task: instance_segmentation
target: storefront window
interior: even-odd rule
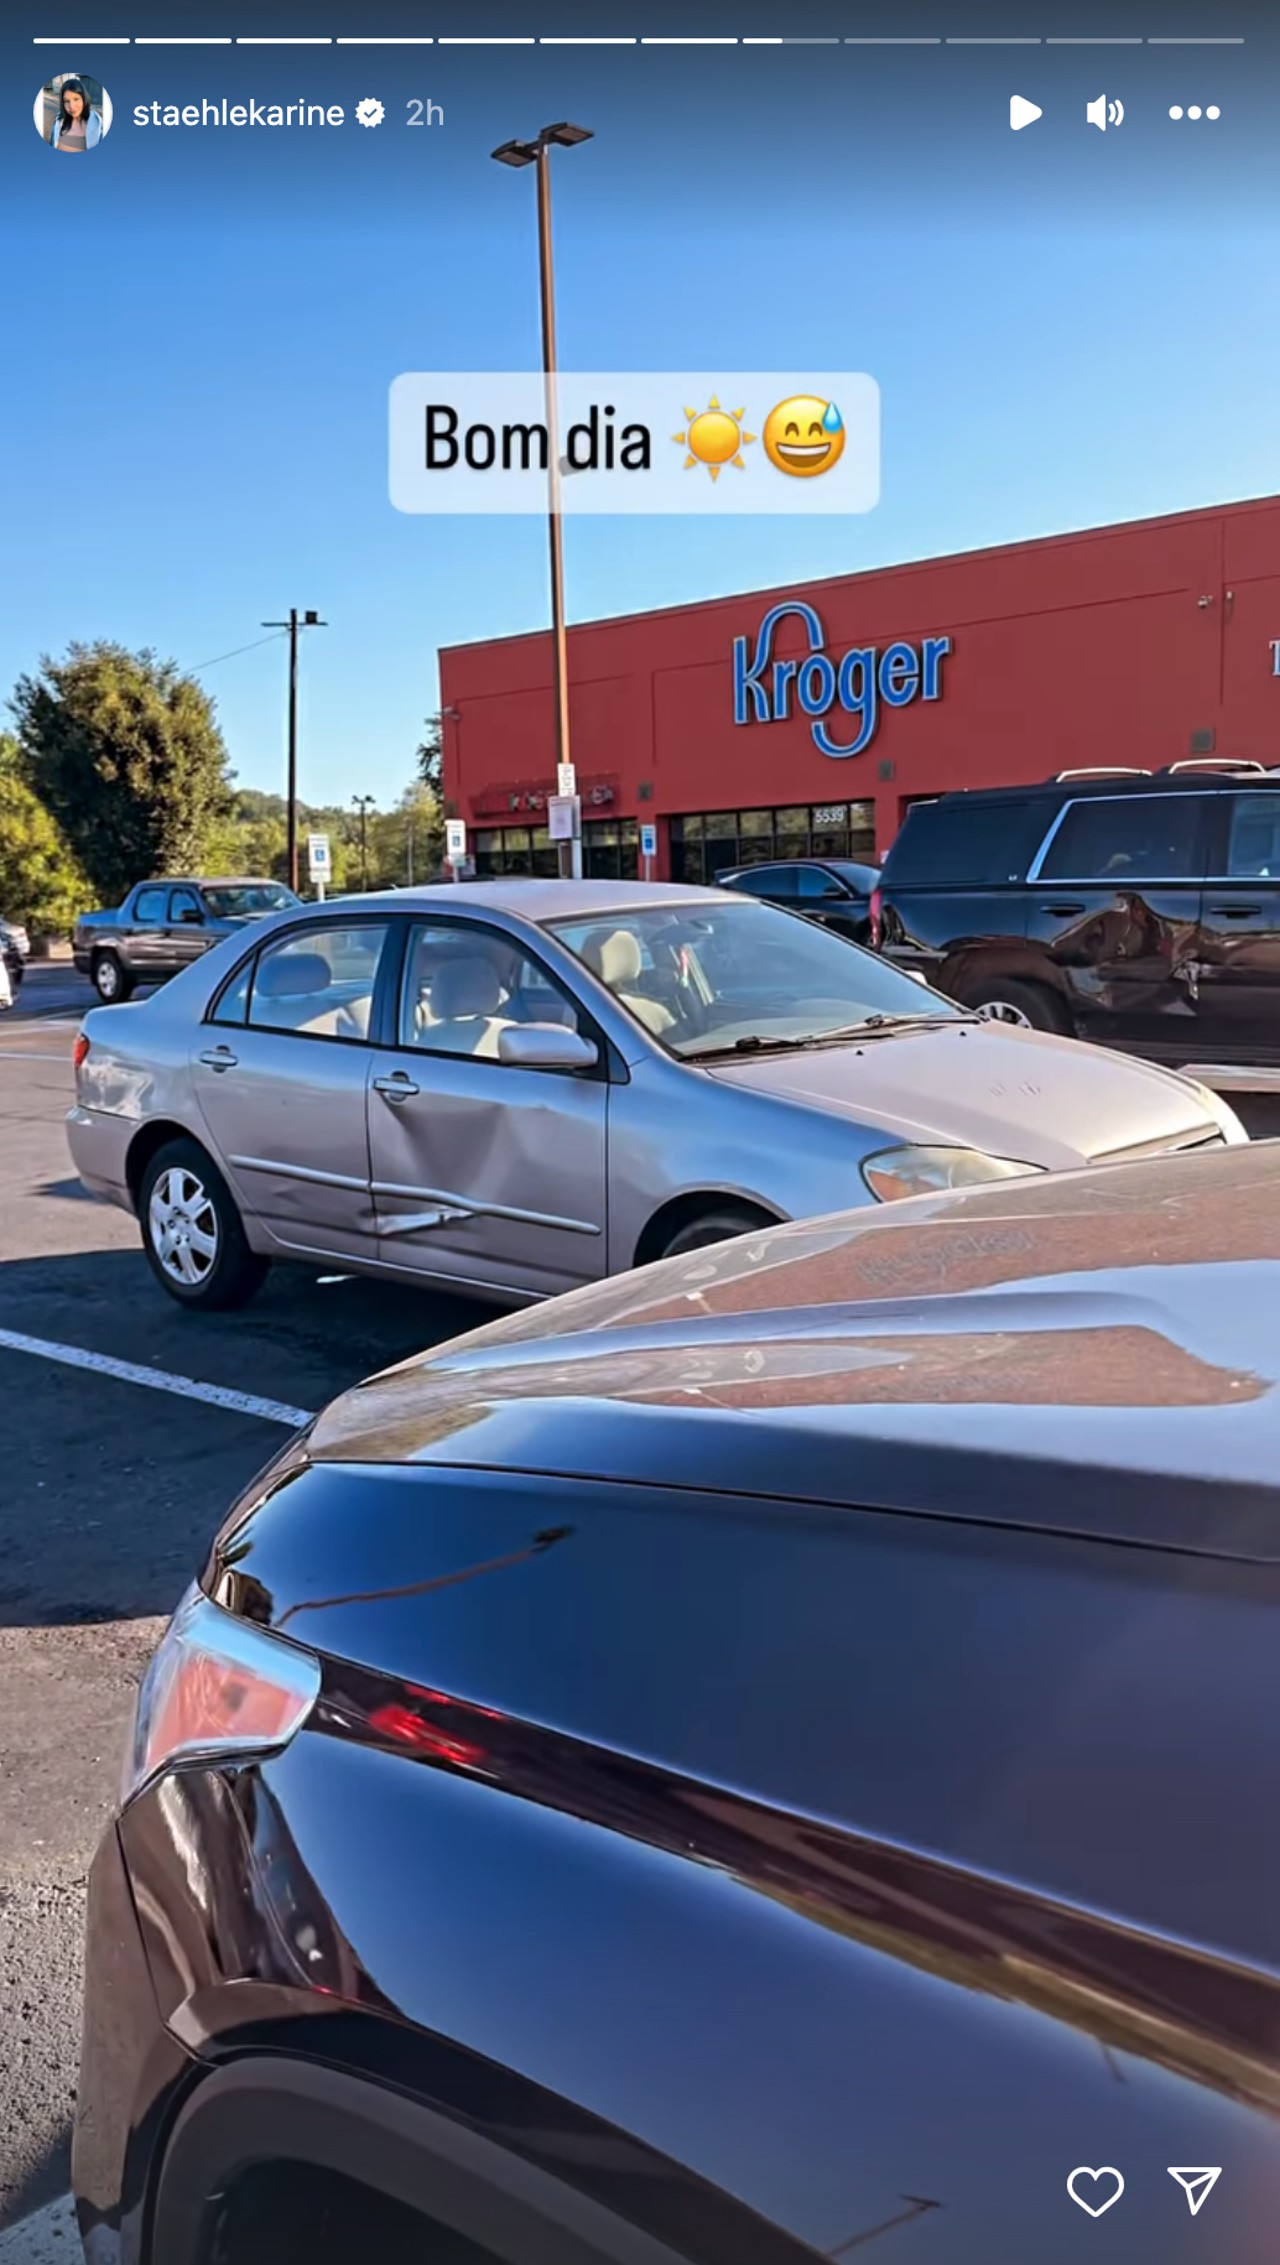
[[[583,864],[585,877],[605,879],[630,879],[639,876],[639,822],[633,819],[615,820],[589,821],[583,825]]]
[[[790,806],[740,812],[681,816],[670,821],[672,878],[686,883],[701,884],[734,867],[791,859],[870,859],[874,857],[874,803],[869,800],[850,803]]]
[[[477,829],[471,847],[477,878],[496,878],[522,876],[554,877],[559,870],[556,849],[546,828],[525,828]]]

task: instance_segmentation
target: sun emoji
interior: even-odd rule
[[[684,468],[689,469],[700,463],[706,466],[713,481],[717,479],[723,466],[730,462],[738,469],[745,468],[741,448],[754,442],[757,436],[744,431],[741,424],[746,410],[727,411],[721,408],[718,398],[713,395],[707,409],[700,412],[690,408],[684,409],[688,429],[672,436],[676,443],[688,450]]]

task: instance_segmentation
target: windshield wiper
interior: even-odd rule
[[[736,1055],[782,1050],[807,1050],[857,1039],[885,1037],[909,1030],[980,1021],[976,1014],[929,1014],[891,1015],[875,1013],[857,1022],[827,1030],[786,1037],[766,1037],[751,1033],[723,1045],[696,1048],[685,1053],[684,1059],[726,1058]]]
[[[799,1050],[823,1043],[821,1036],[803,1035],[793,1037],[764,1037],[757,1034],[749,1034],[725,1044],[694,1048],[685,1052],[684,1059],[726,1058],[736,1055],[781,1050]]]
[[[812,1043],[823,1043],[858,1038],[891,1035],[906,1030],[929,1028],[979,1021],[977,1014],[954,1013],[950,1014],[933,1013],[890,1015],[877,1012],[854,1024],[839,1027],[818,1035]]]

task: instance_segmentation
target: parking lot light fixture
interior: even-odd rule
[[[545,415],[548,443],[548,522],[552,612],[556,758],[558,767],[571,762],[561,509],[561,472],[555,380],[557,370],[549,158],[552,147],[572,148],[592,138],[592,129],[566,121],[542,127],[535,141],[507,141],[491,153],[496,162],[518,169],[537,166],[540,299],[545,389]],[[561,870],[581,877],[581,841],[560,845]]]

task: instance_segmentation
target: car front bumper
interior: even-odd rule
[[[72,2148],[72,2176],[86,2265],[135,2265],[143,2255],[143,2229],[160,2139],[198,2066],[162,2024],[145,1954],[116,1826],[106,1832],[91,1870],[88,1900],[86,1975],[80,2076]]]

